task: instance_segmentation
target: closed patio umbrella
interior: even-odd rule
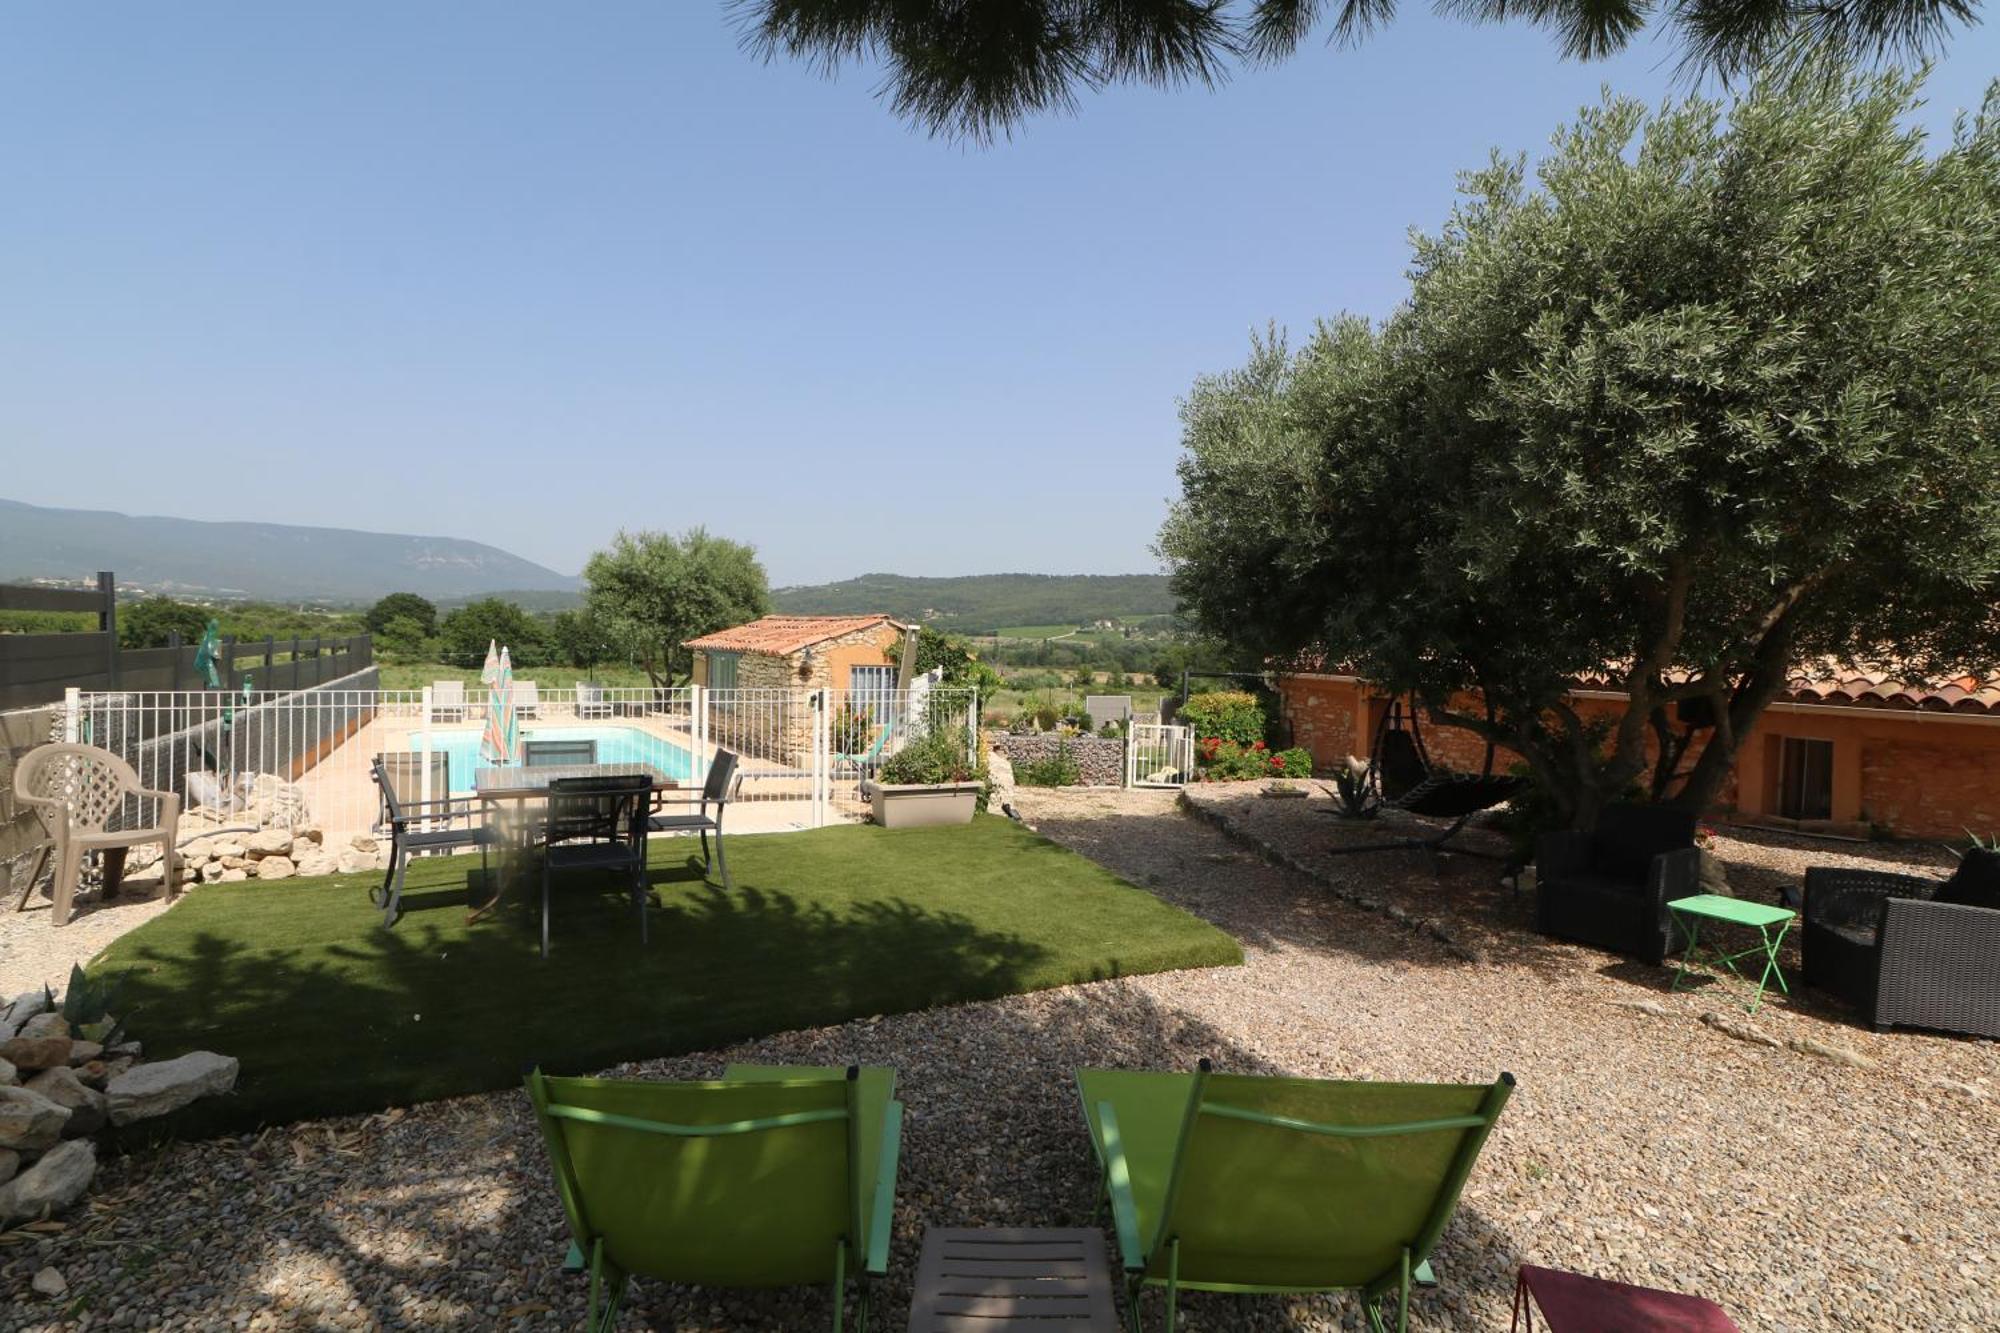
[[[506,649],[490,647],[481,678],[488,688],[487,715],[480,748],[482,762],[494,766],[511,766],[518,763],[518,720],[513,707],[511,663]]]

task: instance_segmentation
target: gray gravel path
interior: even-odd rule
[[[714,1074],[728,1059],[894,1063],[909,1111],[893,1271],[879,1328],[900,1330],[920,1235],[927,1224],[1074,1225],[1090,1215],[1092,1171],[1067,1072],[1082,1063],[1185,1067],[1206,1054],[1225,1069],[1371,1078],[1485,1080],[1512,1069],[1521,1087],[1485,1152],[1438,1258],[1444,1286],[1417,1299],[1419,1329],[1505,1329],[1512,1269],[1524,1260],[1705,1293],[1725,1303],[1746,1330],[1869,1329],[1988,1330],[2000,1325],[2000,1169],[1993,1148],[2000,1045],[1908,1034],[1878,1037],[1818,1008],[1769,1005],[1753,1025],[1778,1041],[1811,1039],[1873,1062],[1868,1069],[1730,1038],[1698,1020],[1728,1007],[1715,993],[1666,994],[1664,972],[1520,935],[1504,920],[1487,922],[1496,947],[1487,966],[1454,961],[1436,942],[1381,915],[1345,906],[1175,810],[1172,793],[1018,793],[1018,805],[1045,832],[1235,932],[1247,945],[1248,965],[1116,981],[774,1037],[727,1050],[622,1069],[657,1077]],[[580,1286],[553,1273],[564,1230],[522,1097],[503,1094],[430,1104],[399,1114],[282,1127],[256,1139],[187,1145],[111,1164],[93,1201],[60,1233],[0,1249],[0,1328],[176,1328],[575,1327],[585,1306]],[[822,1293],[711,1293],[640,1284],[624,1327],[700,1331],[824,1327]],[[1192,1296],[1184,1328],[1333,1330],[1354,1313],[1345,1300]],[[1439,892],[1421,861],[1395,856],[1344,861],[1341,869],[1391,901]],[[79,1312],[28,1293],[29,1276],[46,1263],[63,1270]],[[1485,873],[1457,865],[1442,883]]]

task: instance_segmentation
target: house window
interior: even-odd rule
[[[1832,813],[1833,741],[1783,737],[1780,742],[1779,791],[1779,815],[1794,819],[1829,819]]]
[[[708,667],[707,682],[710,689],[732,690],[737,688],[737,674],[740,654],[736,652],[711,651],[707,658]]]
[[[898,667],[891,666],[869,666],[857,665],[850,668],[849,689],[855,692],[867,692],[877,694],[893,691],[896,687],[899,675]]]

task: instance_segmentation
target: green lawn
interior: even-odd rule
[[[655,839],[652,876],[661,900],[643,947],[629,905],[610,876],[579,875],[557,886],[550,960],[537,957],[538,891],[518,887],[495,917],[468,927],[463,909],[473,858],[430,859],[412,866],[402,921],[385,932],[367,901],[368,876],[201,886],[173,909],[115,942],[93,967],[124,974],[122,1008],[151,1056],[210,1048],[242,1059],[237,1096],[206,1101],[173,1118],[171,1131],[187,1137],[511,1086],[530,1062],[565,1073],[719,1045],[768,1033],[1120,975],[1241,962],[1235,939],[1049,841],[998,817],[981,816],[970,827],[900,831],[858,826],[730,839],[734,893],[703,885],[687,839]]]

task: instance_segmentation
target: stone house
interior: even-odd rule
[[[857,707],[871,720],[893,708],[907,626],[883,614],[846,616],[773,615],[686,641],[692,653],[692,684],[724,692],[710,708],[711,741],[739,753],[801,770],[809,766],[813,726],[807,691],[836,691],[835,719],[851,717]],[[836,748],[859,743],[846,737],[835,737]]]
[[[693,651],[692,683],[712,689],[884,690],[896,687],[901,645],[908,627],[882,614],[848,616],[771,615],[687,641],[684,646]]]
[[[2000,831],[2000,677],[1922,684],[1850,668],[1802,672],[1760,718],[1720,802],[1722,813],[1741,822],[1865,836],[1874,828],[1905,836],[1963,841],[1968,828],[1984,837]],[[1365,756],[1389,700],[1363,679],[1329,670],[1279,672],[1280,709],[1294,743],[1311,751],[1316,770],[1330,771],[1350,755]],[[1480,771],[1485,755],[1484,741],[1461,729],[1425,725],[1423,735],[1432,760],[1462,771]],[[1622,716],[1626,694],[1580,683],[1570,700],[1582,715]],[[1503,772],[1517,757],[1503,750],[1494,763]]]

